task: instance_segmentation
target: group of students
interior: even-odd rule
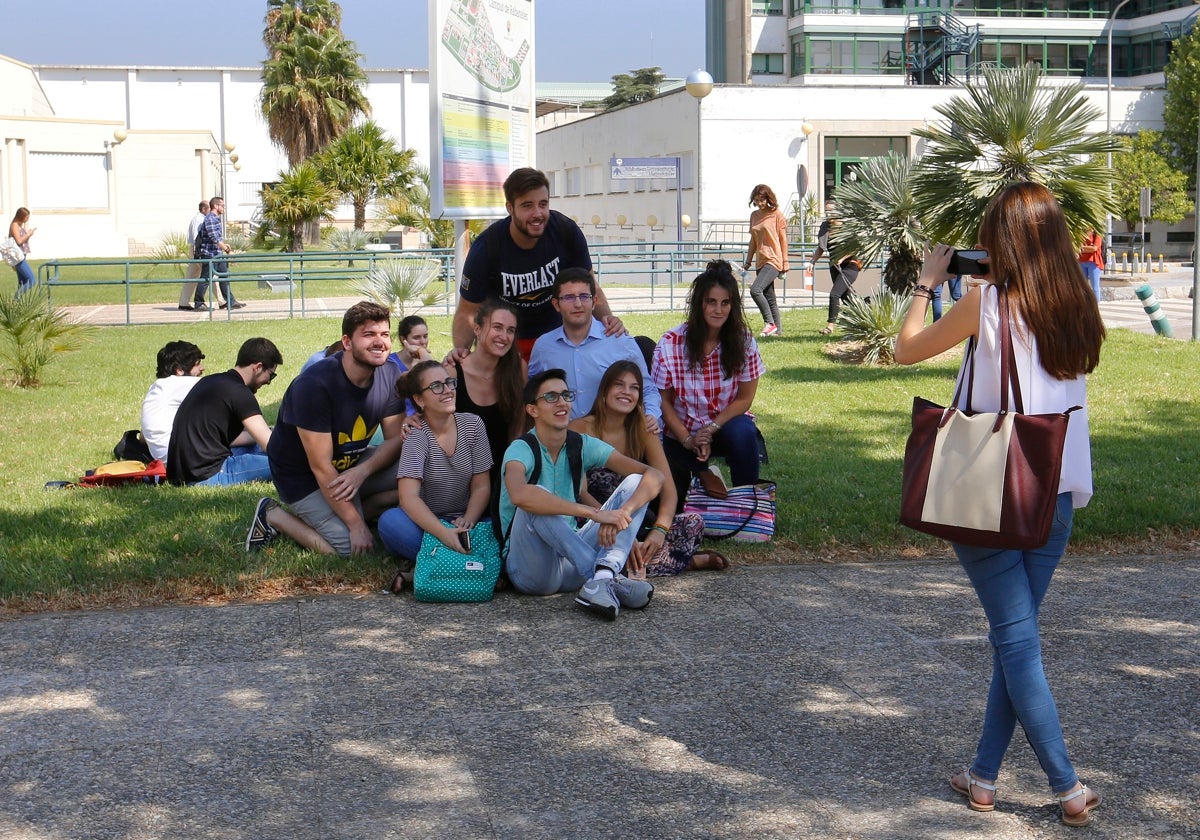
[[[377,528],[384,545],[399,558],[415,560],[425,534],[433,534],[447,549],[466,553],[461,536],[491,514],[507,550],[505,573],[516,590],[540,594],[578,589],[578,603],[613,619],[621,607],[644,607],[654,589],[643,577],[726,567],[729,561],[717,551],[698,550],[704,523],[699,515],[680,510],[694,474],[714,475],[707,467],[714,454],[726,457],[734,484],[757,481],[760,438],[749,411],[764,363],[743,319],[739,287],[729,264],[718,260],[696,278],[689,295],[688,321],[665,334],[652,350],[649,367],[638,342],[626,336],[607,336],[593,309],[597,286],[589,271],[567,268],[556,277],[551,298],[563,324],[534,341],[528,365],[521,357],[516,339],[518,311],[496,299],[481,304],[474,316],[474,349],[464,358],[453,352],[445,363],[426,358],[409,369],[399,381],[399,393],[413,408],[397,472],[398,505],[382,514]],[[400,589],[405,578],[399,574],[392,587]],[[588,522],[576,531],[576,519]]]

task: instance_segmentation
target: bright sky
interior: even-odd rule
[[[267,3],[259,0],[12,0],[4,3],[2,53],[24,63],[69,65],[254,66],[265,56],[260,37]],[[704,0],[535,0],[537,80],[542,82],[607,81],[615,74],[649,66],[660,66],[667,77],[683,77],[704,64]],[[344,34],[356,42],[366,68],[426,68],[428,64],[428,0],[341,0]]]

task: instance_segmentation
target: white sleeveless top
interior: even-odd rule
[[[1043,369],[1033,337],[1018,318],[1014,318],[1011,331],[1020,386],[1025,412],[1029,414],[1054,413],[1077,405],[1083,408],[1070,414],[1062,464],[1059,493],[1072,492],[1074,509],[1087,506],[1093,490],[1091,465],[1089,427],[1085,375],[1064,381],[1055,379]],[[987,283],[982,289],[972,404],[974,411],[997,411],[1000,407],[1000,352],[998,295],[997,286]],[[966,390],[965,382],[959,408],[965,408]],[[959,381],[966,375],[965,365],[959,371]]]

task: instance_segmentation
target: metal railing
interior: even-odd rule
[[[414,249],[401,251],[313,251],[298,253],[244,253],[202,261],[214,266],[228,262],[227,270],[213,276],[211,281],[230,282],[236,299],[249,284],[287,294],[284,314],[289,318],[328,314],[326,307],[313,305],[313,299],[351,295],[355,280],[362,280],[385,260],[401,258],[433,259],[441,263],[439,277],[446,293],[440,306],[447,315],[453,312],[456,298],[454,253],[449,249]],[[589,246],[594,269],[615,309],[682,310],[688,286],[711,259],[725,259],[738,269],[745,254],[745,242],[701,242],[650,241],[635,243],[597,243]],[[182,284],[197,281],[180,275],[197,261],[147,258],[49,260],[38,267],[39,281],[45,285],[53,302],[59,305],[81,304],[69,291],[86,287],[110,287],[119,289],[120,299],[96,300],[93,294],[85,303],[97,306],[123,305],[125,325],[146,322],[134,318],[134,306],[150,303],[145,294],[134,295],[139,287],[161,287],[163,295],[152,295],[156,304],[175,299]],[[815,290],[802,284],[803,261],[812,253],[813,244],[792,244],[790,251],[794,280],[789,288],[787,273],[775,283],[780,304],[792,308],[818,305]],[[232,311],[209,310],[208,319],[232,319]],[[749,307],[748,287],[752,274],[742,280],[744,296]]]

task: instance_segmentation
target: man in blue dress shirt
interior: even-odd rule
[[[528,371],[531,377],[545,370],[560,369],[566,371],[568,388],[579,393],[571,407],[571,420],[589,414],[597,395],[600,382],[607,368],[617,361],[628,360],[637,364],[646,383],[643,397],[647,418],[647,429],[657,435],[661,426],[661,401],[658,389],[653,386],[643,354],[636,341],[628,335],[606,336],[604,324],[592,314],[596,299],[595,281],[591,272],[581,268],[568,268],[560,271],[555,280],[552,292],[552,305],[562,318],[562,326],[540,336],[535,343],[530,357]]]

